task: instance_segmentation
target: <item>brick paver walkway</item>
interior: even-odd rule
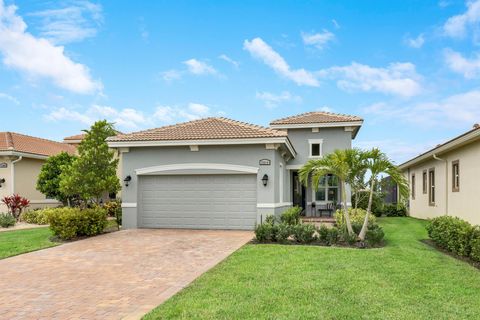
[[[0,319],[137,319],[147,312],[173,295],[197,277],[218,263],[252,238],[252,233],[247,231],[163,230],[151,230],[141,229],[122,231],[104,235],[18,256],[0,260]]]

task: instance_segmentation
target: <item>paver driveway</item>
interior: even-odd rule
[[[247,231],[166,230],[126,230],[66,244],[56,247],[5,259],[0,261],[0,319],[136,319],[173,295],[197,277],[219,262],[252,238],[252,233]]]

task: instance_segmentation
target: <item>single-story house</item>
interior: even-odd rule
[[[475,200],[479,194],[480,168],[480,127],[477,123],[472,129],[414,158],[407,161],[399,166],[408,179],[410,187],[409,210],[411,216],[424,219],[446,215],[457,216],[473,224],[480,224],[480,206]]]
[[[48,199],[36,189],[36,182],[42,165],[49,156],[55,155],[64,151],[74,155],[77,147],[67,144],[12,132],[0,132],[0,198],[9,195],[18,194],[30,200],[30,208],[37,208],[49,206],[57,206],[59,202],[53,199]],[[0,212],[5,212],[7,209],[3,203],[0,203]]]
[[[252,229],[268,215],[279,214],[293,205],[301,206],[307,215],[317,213],[315,209],[324,204],[339,202],[340,188],[336,177],[326,177],[316,192],[312,186],[303,187],[298,178],[297,170],[310,159],[318,158],[336,149],[349,149],[363,122],[360,117],[324,112],[310,112],[273,121],[268,128],[224,118],[207,118],[129,134],[121,134],[107,139],[109,146],[118,149],[121,165],[123,228],[188,228],[211,229]]]

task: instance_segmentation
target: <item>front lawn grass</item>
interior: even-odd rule
[[[281,245],[246,245],[165,303],[146,315],[145,319],[345,319],[480,319],[480,271],[465,263],[444,254],[419,241],[426,238],[425,222],[411,218],[383,218],[378,220],[385,230],[387,243],[384,248],[363,250],[347,248]]]
[[[51,241],[52,233],[48,227],[43,227],[41,228],[37,228],[0,232],[0,259],[24,253],[33,251],[58,245],[59,243]]]

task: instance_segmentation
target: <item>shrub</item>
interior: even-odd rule
[[[344,229],[338,230],[339,234],[338,236],[339,240],[349,245],[352,245],[356,243],[357,241],[357,236],[358,232],[354,230],[355,233],[350,235],[346,229],[346,228]]]
[[[81,236],[93,236],[102,233],[107,224],[107,218],[106,211],[102,208],[97,207],[89,209],[69,208],[60,208],[52,209],[53,211],[50,215],[49,219],[50,227],[54,234],[62,239],[66,240]]]
[[[286,243],[291,235],[292,235],[292,226],[285,223],[279,223],[281,224],[277,225],[276,234],[276,240],[281,243]]]
[[[33,210],[29,210],[22,213],[21,218],[22,221],[33,224],[45,225],[49,223],[49,217],[51,214],[56,209],[52,208],[47,208],[45,209]]]
[[[329,228],[325,225],[323,224],[317,229],[318,239],[319,241],[323,243],[327,243],[328,241]]]
[[[373,215],[377,216],[381,216],[382,212],[383,202],[383,194],[378,192],[374,192],[372,200],[372,205],[371,210]],[[369,196],[369,191],[359,191],[358,196],[352,195],[352,206],[355,206],[356,200],[357,197],[358,199],[357,209],[361,209],[366,210],[368,206]]]
[[[314,241],[315,239],[315,234],[316,230],[314,225],[310,224],[299,224],[292,226],[292,233],[294,240],[300,243],[310,243]]]
[[[456,217],[448,216],[441,216],[431,220],[427,226],[427,230],[430,238],[439,246],[461,256],[469,256],[471,248],[470,245],[470,239],[474,228],[467,222]]]
[[[14,226],[16,222],[16,220],[11,214],[5,213],[0,213],[0,227],[6,228]]]
[[[383,212],[386,216],[391,217],[402,217],[407,215],[407,213],[405,205],[401,204],[385,204],[383,210]]]
[[[3,203],[7,206],[8,210],[9,213],[14,217],[16,221],[18,221],[23,210],[25,208],[29,206],[30,202],[29,200],[16,194],[9,196],[5,196],[2,200]]]
[[[470,254],[470,258],[474,260],[475,261],[480,262],[480,227],[476,226],[472,231],[470,244],[471,250]]]
[[[348,210],[352,226],[356,225],[360,225],[360,229],[363,224],[367,211],[363,209],[357,209],[349,208]],[[335,213],[335,217],[337,228],[342,229],[346,227],[345,218],[343,210],[337,210]],[[375,224],[376,222],[376,217],[372,214],[370,214],[369,219],[369,226]]]
[[[273,225],[269,223],[262,223],[264,224],[257,225],[255,229],[255,234],[256,240],[260,242],[273,241],[275,240],[275,234],[274,225]]]
[[[300,214],[302,210],[303,209],[297,206],[288,209],[284,211],[281,215],[280,219],[282,223],[285,223],[291,225],[295,225],[299,224],[300,218]]]
[[[110,201],[105,203],[103,207],[106,210],[107,216],[111,217],[115,217],[117,224],[117,225],[119,229],[122,223],[122,214],[121,201],[116,200],[114,201]]]
[[[340,232],[338,228],[337,227],[333,227],[328,229],[327,239],[326,243],[329,245],[334,245],[338,243],[339,239]]]
[[[366,237],[365,240],[369,247],[370,246],[376,246],[380,245],[383,241],[385,235],[383,230],[379,225],[375,224],[374,224],[370,226],[369,227],[366,233]]]
[[[267,217],[266,215],[265,222],[267,224],[274,225],[275,221],[275,215],[268,215]]]

